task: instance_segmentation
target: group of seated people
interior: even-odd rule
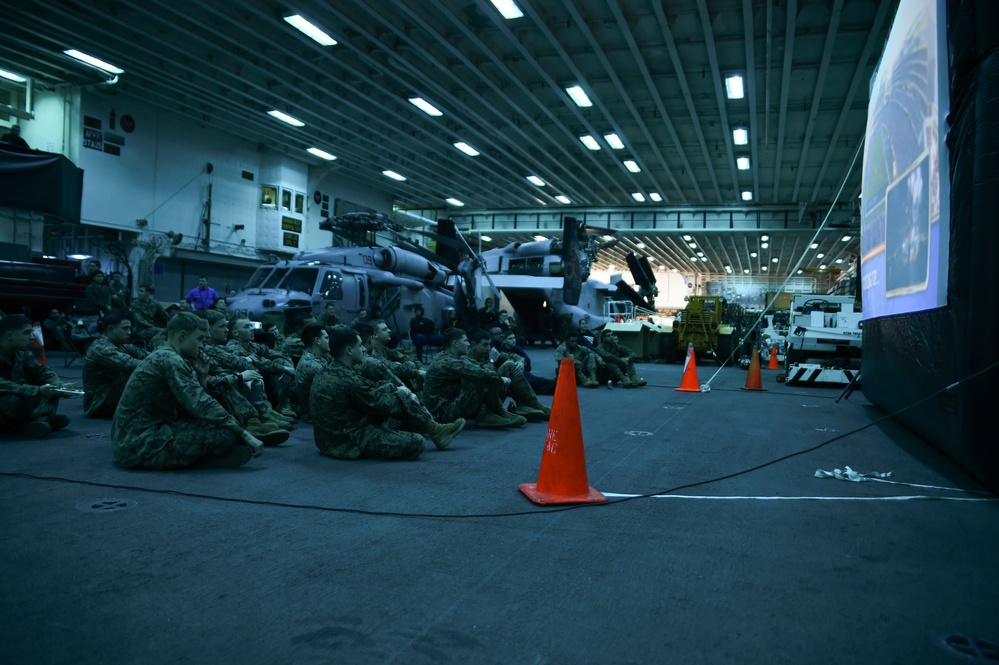
[[[300,417],[313,425],[315,442],[321,454],[336,458],[415,459],[422,454],[426,437],[442,451],[469,422],[483,429],[511,428],[548,420],[550,409],[540,403],[534,386],[553,381],[531,375],[529,357],[517,343],[517,334],[498,325],[466,331],[452,324],[439,333],[441,350],[430,365],[390,347],[393,334],[384,320],[355,321],[351,327],[343,326],[331,305],[319,320],[307,315],[293,322],[294,330],[272,347],[254,341],[255,328],[249,319],[210,308],[169,314],[151,298],[151,288],[141,287],[130,314],[113,310],[101,320],[101,336],[87,349],[83,369],[84,412],[87,417],[111,419],[112,452],[117,463],[127,468],[239,467],[262,452],[264,446],[283,443]],[[29,350],[33,329],[27,317],[17,315],[0,319],[0,431],[36,439],[67,426],[70,420],[56,411],[65,387],[53,371],[37,363]],[[571,336],[556,350],[556,359],[572,356],[580,385],[592,386],[603,369],[614,383],[630,387],[646,384],[634,372],[634,354],[618,344],[612,332],[602,331],[595,352],[584,325],[578,335]]]

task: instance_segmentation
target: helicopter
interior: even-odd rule
[[[583,317],[589,318],[591,328],[596,329],[622,315],[630,319],[636,307],[655,312],[654,299],[657,294],[654,274],[646,258],[629,253],[626,258],[633,277],[639,288],[637,292],[620,278],[614,284],[590,278],[591,267],[599,251],[615,245],[614,230],[589,226],[568,215],[563,220],[562,237],[523,243],[515,242],[477,255],[465,244],[467,258],[459,266],[457,272],[463,277],[464,293],[457,287],[455,291],[456,301],[460,305],[477,297],[476,284],[488,283],[490,291],[516,312],[520,330],[529,342],[545,338],[547,333],[577,325]],[[476,282],[475,273],[482,274],[483,280]]]
[[[259,267],[240,291],[229,299],[227,309],[234,316],[244,316],[261,323],[274,323],[283,330],[286,324],[305,316],[320,316],[329,304],[333,305],[339,318],[348,324],[364,310],[370,314],[376,306],[390,327],[396,330],[407,330],[414,306],[421,305],[432,320],[439,320],[446,308],[455,305],[452,287],[447,284],[448,268],[434,260],[436,255],[403,239],[399,239],[396,246],[378,246],[375,241],[375,233],[400,231],[383,214],[355,212],[324,220],[319,227],[330,231],[346,245],[318,250],[298,252],[290,259],[271,262]]]

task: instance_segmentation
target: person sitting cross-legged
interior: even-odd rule
[[[84,415],[91,418],[112,418],[131,373],[147,355],[146,351],[126,343],[131,334],[132,323],[127,313],[114,310],[101,321],[102,333],[88,348],[83,362]]]
[[[192,363],[199,361],[201,348],[208,329],[207,322],[188,312],[177,312],[167,324],[167,342],[144,359],[134,371],[126,386],[113,420],[111,432],[113,456],[116,462],[125,468],[170,469],[195,467],[232,468],[241,466],[263,451],[264,443],[247,431],[214,399],[206,392]]]
[[[361,458],[412,460],[418,458],[424,450],[424,436],[430,436],[439,449],[445,448],[466,423],[460,418],[448,424],[438,424],[431,418],[419,416],[423,411],[411,408],[419,402],[416,395],[406,387],[387,382],[375,383],[361,376],[355,369],[363,360],[364,349],[358,333],[350,328],[332,333],[329,344],[332,361],[317,376],[311,389],[310,408],[313,417],[315,443],[321,454],[340,459],[351,460]]]
[[[56,412],[60,395],[57,391],[65,386],[52,370],[36,361],[30,349],[34,337],[32,321],[24,315],[11,315],[0,318],[0,433],[10,433],[29,438],[43,438],[53,431],[66,427],[70,421],[68,417]]]

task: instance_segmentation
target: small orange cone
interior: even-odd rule
[[[598,491],[588,485],[573,358],[565,358],[561,362],[537,483],[522,483],[517,488],[531,501],[539,505],[607,502],[606,498]]]
[[[675,389],[676,391],[693,392],[702,392],[700,388],[696,370],[696,360],[692,343],[688,343],[688,353],[685,360],[684,369],[681,382],[681,386]]]
[[[780,369],[778,361],[778,357],[777,349],[776,345],[771,347],[770,352],[770,356],[767,368],[769,370],[775,370]]]
[[[41,327],[39,322],[34,322],[32,329],[33,336],[32,340],[31,349],[35,357],[37,363],[41,365],[46,365],[47,363],[44,345],[44,340]]]
[[[766,391],[762,386],[762,381],[758,348],[754,345],[752,353],[751,362],[748,372],[746,384],[743,390],[752,391]]]

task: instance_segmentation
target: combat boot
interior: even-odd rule
[[[62,414],[55,414],[49,418],[49,423],[52,431],[57,431],[63,429],[70,423],[70,419],[66,416]]]
[[[518,406],[516,410],[512,412],[512,413],[525,418],[527,422],[541,422],[547,419],[546,414],[541,410],[534,407],[522,406]]]
[[[484,408],[478,415],[476,419],[476,427],[484,429],[499,429],[513,427],[518,427],[527,422],[525,418],[515,414],[499,415]]]
[[[632,367],[629,376],[633,387],[639,387],[647,385],[647,381],[637,376],[637,373],[634,367]]]
[[[589,388],[594,388],[599,387],[600,384],[597,379],[593,376],[584,375],[581,376],[582,380],[582,386]]]
[[[21,437],[36,439],[44,438],[53,430],[47,420],[42,417],[23,426],[17,431],[17,435]]]
[[[453,422],[445,424],[435,424],[434,429],[430,434],[429,437],[438,450],[445,450],[455,437],[464,427],[466,422],[464,418],[459,418]]]

